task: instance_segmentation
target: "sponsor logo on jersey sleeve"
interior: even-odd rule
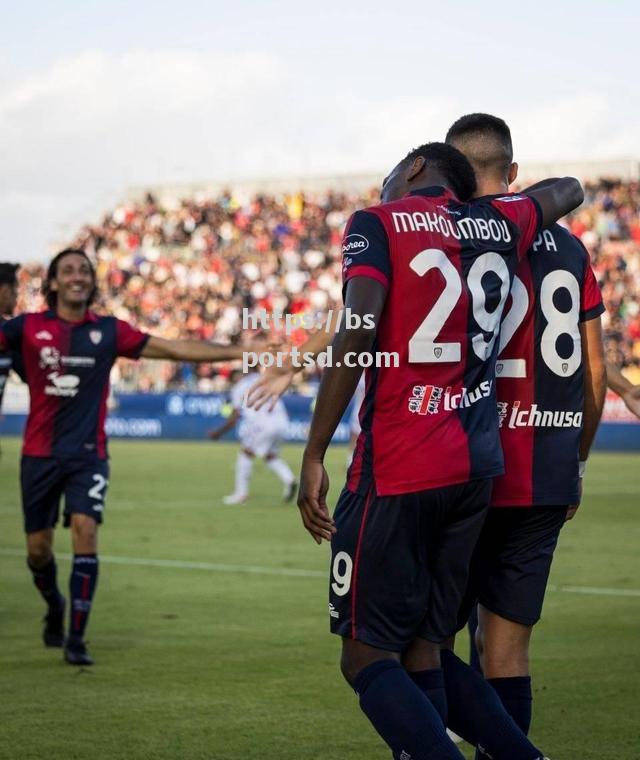
[[[343,256],[348,254],[352,256],[359,254],[368,249],[369,245],[368,239],[362,235],[354,233],[345,237],[343,241],[342,250]]]

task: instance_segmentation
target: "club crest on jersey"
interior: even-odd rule
[[[349,254],[353,256],[363,252],[369,248],[369,240],[360,234],[353,233],[345,237],[343,242],[342,249],[343,255]]]
[[[94,345],[98,345],[101,342],[102,338],[102,332],[99,330],[90,330],[89,335],[90,339]]]

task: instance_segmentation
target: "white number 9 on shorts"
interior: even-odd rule
[[[344,596],[349,592],[351,585],[353,565],[352,559],[348,553],[341,551],[335,555],[332,566],[332,576],[334,580],[331,584],[332,591],[338,596]]]

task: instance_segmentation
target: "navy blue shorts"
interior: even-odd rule
[[[354,639],[384,650],[400,652],[418,636],[439,643],[455,634],[459,608],[467,585],[471,557],[487,513],[492,483],[490,479],[400,495],[377,497],[371,492],[364,497],[343,489],[334,514],[337,531],[332,540],[329,614],[332,633]]]
[[[473,606],[478,602],[492,612],[504,618],[530,627],[540,619],[550,570],[560,531],[566,519],[567,506],[538,506],[531,508],[491,508],[477,544],[472,562],[469,586],[460,613],[459,628],[464,627]]]
[[[73,459],[50,457],[46,458],[23,456],[21,462],[21,478],[22,500],[25,532],[30,533],[54,527],[59,519],[60,502],[63,495],[65,500],[64,513],[64,526],[69,527],[71,514],[77,513],[86,514],[101,524],[103,517],[104,501],[109,481],[109,468],[108,461],[95,458],[81,458]]]

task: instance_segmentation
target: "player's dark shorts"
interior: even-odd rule
[[[330,592],[330,613],[331,631],[341,636],[358,640],[375,647],[399,653],[417,636],[440,643],[455,633],[459,609],[467,584],[469,567],[474,548],[486,516],[491,492],[491,480],[487,479],[409,494],[378,497],[371,491],[365,498],[344,488],[334,514],[337,531],[332,540]]]
[[[506,619],[528,626],[534,625],[540,618],[549,574],[560,531],[566,519],[567,506],[537,506],[532,508],[493,508],[489,512],[473,556],[469,586],[460,613],[459,628],[464,627],[474,604],[479,602],[490,611]]]
[[[108,461],[95,458],[48,458],[23,456],[21,463],[21,485],[25,532],[29,533],[54,527],[58,520],[61,500],[64,495],[64,526],[69,527],[71,514],[77,513],[86,514],[101,524],[103,517],[104,501],[108,485],[109,471]]]

